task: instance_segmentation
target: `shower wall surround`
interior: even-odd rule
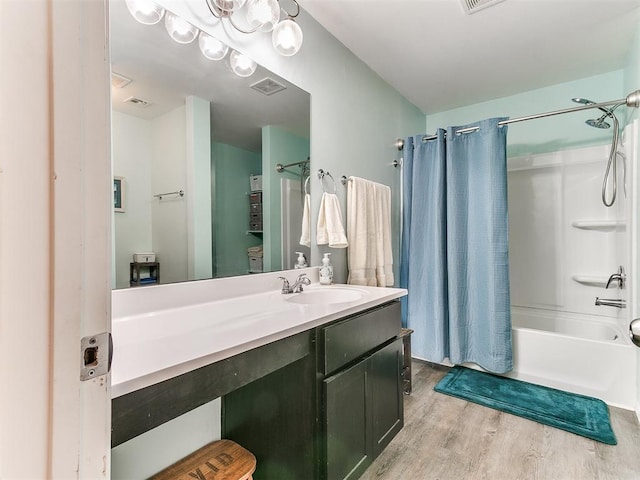
[[[608,298],[626,298],[628,290],[604,289],[607,279],[621,264],[629,271],[626,204],[621,181],[619,182],[620,196],[614,208],[607,208],[601,203],[600,192],[605,165],[609,150],[607,145],[512,158],[508,162],[510,267],[511,301],[513,306],[536,308],[617,318],[618,309],[594,306],[596,296]]]

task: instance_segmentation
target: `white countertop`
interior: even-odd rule
[[[283,295],[278,288],[206,301],[200,294],[191,305],[178,302],[174,308],[166,299],[168,293],[186,291],[188,284],[180,284],[176,288],[147,287],[123,293],[114,292],[114,316],[112,326],[114,351],[111,374],[111,391],[114,398],[163,381],[260,346],[282,339],[365,309],[379,305],[407,294],[406,289],[344,285],[326,286],[313,284],[300,294]],[[357,289],[363,296],[355,301],[329,304],[300,304],[290,301],[294,296],[317,291],[318,289]],[[145,295],[163,295],[162,308],[141,308]],[[215,281],[191,282],[199,288],[209,288],[204,284]],[[132,308],[126,308],[119,304],[124,302],[136,305]],[[272,277],[265,273],[265,278],[273,285]],[[219,292],[221,284],[213,284]],[[140,302],[134,301],[139,294]]]

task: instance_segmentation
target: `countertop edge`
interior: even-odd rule
[[[407,295],[406,289],[393,288],[388,290],[387,294],[317,317],[313,317],[308,321],[304,321],[291,327],[261,337],[251,338],[244,342],[225,349],[143,375],[135,378],[111,385],[111,399],[116,398],[167,380],[205,366],[245,352],[250,350],[314,328],[349,315],[380,305]]]

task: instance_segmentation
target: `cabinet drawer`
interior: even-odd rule
[[[324,356],[321,368],[323,368],[322,373],[326,375],[349,363],[398,335],[401,328],[401,309],[400,302],[396,301],[380,308],[360,314],[337,323],[323,328],[323,340]]]

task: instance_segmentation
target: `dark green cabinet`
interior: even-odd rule
[[[326,457],[326,475],[327,480],[348,479],[357,479],[366,469],[403,426],[403,413],[400,371],[402,346],[399,338],[362,359],[357,363],[324,380],[324,390]]]
[[[326,437],[326,475],[327,479],[350,478],[356,478],[370,463],[371,443],[368,425],[370,413],[367,407],[367,372],[368,364],[365,360],[353,366],[324,381],[326,417],[325,423]]]
[[[402,340],[398,338],[401,329],[400,302],[394,301],[346,317],[306,332],[309,348],[278,369],[226,394],[223,399],[222,434],[256,455],[258,465],[253,477],[257,480],[312,480],[357,479],[403,426],[402,382],[401,371]],[[274,362],[282,356],[274,349]],[[288,347],[280,351],[282,355],[290,353]]]
[[[401,376],[402,364],[402,340],[398,339],[377,352],[370,359],[369,377],[372,415],[372,422],[371,426],[373,443],[372,448],[374,458],[378,456],[403,426],[404,417],[403,400],[403,385]]]

